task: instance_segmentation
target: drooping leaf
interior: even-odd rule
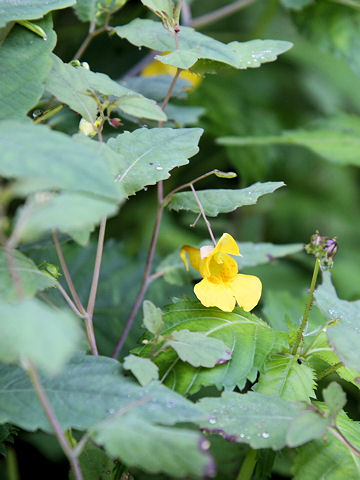
[[[52,29],[52,22],[50,16],[45,19],[37,22],[46,33],[47,37],[46,41],[21,26],[15,26],[6,38],[0,49],[0,120],[20,119],[25,118],[28,111],[37,104],[44,90],[43,82],[51,68],[51,58],[50,54],[56,43],[56,37],[55,33]],[[0,11],[2,11],[1,4],[0,0]],[[0,17],[2,20],[2,13]]]
[[[286,444],[291,447],[296,447],[310,441],[311,440],[323,437],[331,423],[331,419],[323,416],[318,412],[311,409],[308,409],[301,412],[300,414],[290,425],[286,435]]]
[[[166,97],[174,76],[162,74],[162,75],[141,76],[135,77],[130,77],[120,81],[121,85],[156,101],[162,101]],[[176,98],[183,99],[187,98],[186,88],[191,87],[191,83],[186,79],[179,77],[176,82],[170,98]]]
[[[55,286],[57,282],[53,277],[38,269],[34,262],[16,249],[13,253],[14,259],[14,269],[16,273],[20,278],[21,284],[25,295],[31,297],[39,290]],[[9,270],[9,267],[6,253],[4,248],[0,247],[0,298],[10,301],[16,299],[16,290],[14,287]]]
[[[202,332],[209,336],[223,341],[232,354],[232,359],[222,365],[218,365],[211,369],[200,367],[196,368],[180,360],[174,350],[167,350],[155,357],[154,361],[159,367],[161,379],[173,389],[184,394],[191,394],[197,392],[202,386],[215,385],[219,388],[232,389],[237,385],[240,389],[244,387],[247,378],[251,381],[255,380],[258,370],[262,367],[267,356],[273,351],[279,351],[286,342],[286,334],[274,331],[264,322],[255,316],[237,307],[232,313],[223,312],[216,308],[206,308],[198,303],[185,301],[172,305],[163,316],[164,327],[161,333],[165,335],[171,334],[174,330],[187,329],[193,332]],[[143,356],[150,356],[151,350],[150,346],[144,346],[139,350]]]
[[[159,333],[163,326],[162,313],[161,309],[156,307],[151,301],[145,300],[143,304],[143,313],[144,315],[143,322],[146,329],[153,334]]]
[[[346,403],[346,396],[343,390],[339,384],[335,382],[331,382],[327,387],[327,388],[323,390],[322,394],[326,405],[329,409],[330,416],[334,418],[338,415]]]
[[[334,436],[330,429],[327,434],[325,440],[321,439],[313,441],[304,445],[298,449],[293,468],[294,480],[323,480],[326,474],[326,480],[336,480],[344,478],[351,480],[356,480],[359,478],[360,466],[360,461],[358,456],[352,453],[350,449]],[[356,448],[360,448],[360,424],[351,420],[344,413],[340,413],[337,418],[337,424],[342,433]]]
[[[153,382],[146,387],[142,387],[122,374],[119,362],[107,357],[79,356],[72,359],[58,376],[51,378],[42,375],[42,382],[50,402],[61,425],[64,430],[71,428],[85,430],[110,417],[122,409],[126,409],[145,421],[168,425],[172,425],[178,422],[192,422],[203,418],[203,413],[199,407],[174,392],[159,384]],[[9,422],[31,431],[39,428],[52,433],[52,429],[45,416],[29,379],[23,370],[14,366],[2,365],[0,369],[0,386],[2,393],[0,397],[0,422]],[[48,345],[41,345],[42,351]],[[55,334],[58,349],[58,339]]]
[[[176,352],[182,361],[189,363],[193,366],[196,367],[202,366],[203,367],[211,368],[218,364],[225,363],[231,359],[231,350],[226,346],[222,340],[210,337],[202,332],[191,332],[185,328],[181,330],[176,330],[171,332],[171,339],[167,340],[165,344],[171,346]]]
[[[46,80],[45,88],[59,100],[69,105],[71,109],[77,112],[88,121],[94,123],[97,115],[97,104],[94,98],[90,97],[89,93],[99,93],[116,98],[116,106],[125,113],[141,118],[145,118],[160,121],[166,120],[166,115],[154,101],[145,97],[122,86],[105,74],[92,72],[81,66],[73,66],[69,64],[63,63],[59,57],[52,55],[53,62],[53,66]]]
[[[45,233],[54,229],[72,236],[75,232],[82,232],[85,230],[91,232],[104,216],[113,216],[117,212],[118,206],[115,202],[92,195],[80,193],[64,192],[59,194],[41,193],[36,194],[26,206],[29,210],[28,217],[24,227],[21,231],[21,241],[32,241],[38,238]]]
[[[114,28],[116,32],[121,38],[125,38],[131,43],[137,46],[144,46],[162,52],[169,51],[173,53],[165,55],[157,55],[155,59],[185,70],[191,68],[202,73],[207,71],[211,72],[220,67],[230,66],[235,68],[242,69],[258,67],[263,63],[276,60],[278,55],[288,50],[293,46],[290,42],[271,40],[254,40],[242,43],[238,42],[232,42],[227,45],[204,35],[189,27],[181,27],[181,31],[178,37],[180,47],[176,49],[174,36],[162,26],[162,23],[146,19],[136,19],[126,25]]]
[[[209,447],[209,443],[198,433],[189,429],[173,428],[155,425],[131,414],[115,418],[111,421],[101,424],[93,430],[92,436],[97,443],[104,446],[107,452],[115,458],[119,457],[127,465],[139,467],[150,473],[164,472],[173,477],[183,477],[192,474],[202,477],[208,473],[214,473],[214,466],[212,458],[202,445]]]
[[[303,249],[303,244],[276,245],[269,243],[238,242],[241,257],[235,257],[240,270],[246,267],[254,266],[264,264],[281,257],[299,252]],[[192,268],[188,273],[180,257],[180,248],[163,259],[157,267],[157,272],[164,272],[164,279],[170,283],[177,285],[183,285],[193,278],[199,278],[200,274]],[[275,327],[279,330],[281,328]]]
[[[229,440],[248,444],[255,449],[263,448],[282,449],[286,444],[286,434],[291,424],[305,408],[301,403],[289,402],[275,396],[269,396],[253,392],[242,394],[231,392],[224,392],[220,398],[202,398],[198,404],[208,415],[207,421],[201,421],[200,426],[206,431],[220,433]]]
[[[131,354],[124,358],[123,368],[127,370],[130,370],[137,379],[142,386],[147,385],[150,381],[154,380],[158,380],[158,368],[150,359],[139,357]]]
[[[154,184],[160,180],[164,180],[169,177],[169,171],[174,167],[188,164],[188,159],[198,152],[198,142],[203,130],[198,128],[177,129],[161,128],[148,129],[143,128],[130,132],[126,132],[109,140],[107,144],[118,155],[112,156],[112,169],[121,192],[126,196],[131,195],[145,186]]]
[[[0,0],[0,9],[1,13],[0,20],[0,27],[4,26],[8,22],[12,20],[31,19],[38,19],[50,11],[68,7],[74,4],[76,0],[21,0],[21,3],[17,0]]]
[[[220,213],[227,213],[233,211],[242,206],[255,204],[260,196],[273,192],[277,189],[285,185],[283,182],[269,182],[261,183],[257,183],[244,189],[234,190],[226,189],[200,190],[196,192],[199,199],[207,216],[216,216]],[[193,192],[180,192],[173,195],[168,205],[169,208],[176,211],[183,210],[189,210],[195,213],[199,213],[200,209]]]
[[[109,170],[103,159],[94,153],[92,149],[73,140],[68,135],[53,131],[44,126],[11,121],[7,122],[3,121],[0,127],[0,141],[2,149],[2,155],[0,161],[0,174],[9,178],[17,178],[30,183],[30,191],[42,190],[50,188],[57,188],[80,192],[86,192],[118,200],[119,194]]]
[[[277,354],[267,361],[261,374],[258,382],[254,388],[255,392],[271,395],[276,395],[288,401],[296,401],[300,400],[309,401],[311,397],[315,397],[314,389],[315,385],[314,377],[314,373],[312,369],[304,363],[299,364],[296,357],[284,354]]]
[[[216,140],[220,145],[236,146],[261,145],[284,144],[296,145],[306,147],[327,160],[340,165],[360,165],[359,155],[360,143],[359,137],[360,127],[360,118],[354,115],[341,114],[336,117],[321,120],[310,126],[307,130],[303,129],[299,130],[287,131],[278,136],[256,137],[221,137]]]
[[[81,331],[77,320],[71,312],[56,311],[36,299],[28,299],[21,302],[12,304],[0,302],[0,361],[7,363],[20,363],[22,359],[29,360],[42,370],[52,375],[59,373],[69,358],[74,354],[80,343]]]
[[[77,0],[74,9],[79,19],[85,22],[94,22],[97,24],[101,24],[106,14],[105,12],[114,12],[119,9],[125,4],[127,0]]]
[[[360,372],[360,351],[358,347],[360,340],[359,321],[360,323],[360,300],[351,302],[344,300],[338,298],[329,273],[325,272],[323,275],[323,281],[322,285],[318,287],[315,293],[316,304],[326,319],[331,320],[336,320],[336,325],[327,327],[327,335],[331,346],[340,359],[345,365]]]

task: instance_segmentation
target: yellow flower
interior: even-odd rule
[[[215,306],[224,311],[230,312],[234,309],[236,302],[246,311],[252,310],[257,304],[261,296],[262,286],[260,279],[252,275],[238,274],[238,266],[236,261],[229,254],[239,256],[240,254],[238,246],[233,237],[229,233],[224,233],[218,242],[215,247],[211,246],[204,246],[199,249],[186,245],[181,248],[180,255],[188,271],[188,263],[186,254],[188,254],[191,265],[200,272],[203,278],[200,282],[195,285],[194,290],[197,297],[204,306],[208,307]]]

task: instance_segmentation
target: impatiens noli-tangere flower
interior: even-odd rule
[[[186,254],[188,254],[191,265],[200,272],[203,278],[200,282],[195,285],[194,290],[197,297],[204,306],[208,307],[215,306],[224,311],[228,312],[233,311],[236,303],[246,311],[250,311],[256,306],[259,301],[261,296],[262,286],[260,279],[252,275],[239,274],[237,261],[229,255],[239,256],[240,254],[238,245],[232,236],[225,232],[215,246],[204,246],[199,249],[191,246],[186,245],[181,248],[180,255],[184,263],[187,270],[189,268]]]

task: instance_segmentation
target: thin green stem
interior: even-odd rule
[[[303,334],[307,324],[308,318],[313,300],[313,297],[317,279],[320,267],[320,262],[316,257],[314,268],[310,289],[302,321],[300,326],[297,332],[296,337],[293,348],[293,355],[297,355],[300,345],[303,339]]]
[[[333,435],[337,438],[344,444],[355,454],[358,456],[360,456],[360,450],[353,445],[342,433],[337,425],[334,426],[329,429]]]
[[[28,364],[26,367],[27,372],[43,409],[51,425],[63,451],[67,457],[73,470],[74,474],[76,480],[83,480],[82,474],[77,456],[71,447],[52,408],[35,366]]]
[[[76,307],[76,306],[69,296],[66,291],[59,282],[58,282],[56,286],[60,292],[63,296],[65,300],[68,304],[73,312],[80,318],[84,318],[86,317],[86,313],[84,314],[79,311]]]
[[[206,26],[211,23],[215,22],[228,16],[233,14],[239,10],[244,8],[249,5],[255,2],[257,0],[239,0],[220,8],[214,11],[192,19],[190,23],[191,27],[202,27]]]
[[[245,457],[240,470],[236,478],[236,480],[251,480],[256,465],[257,459],[257,450],[251,449],[250,449]]]
[[[199,207],[200,211],[201,214],[209,231],[210,237],[214,245],[215,247],[216,245],[216,241],[213,233],[211,227],[210,223],[207,218],[204,210],[200,200],[192,184],[190,184],[190,187],[197,203]]]
[[[110,18],[111,14],[109,13],[108,13],[103,26],[98,28],[99,29],[95,29],[96,25],[96,23],[91,21],[88,34],[84,40],[74,56],[73,60],[80,60],[80,59],[83,55],[90,44],[95,37],[103,33],[104,32],[109,30],[109,26],[108,25]]]
[[[317,380],[320,380],[328,375],[337,371],[337,370],[343,366],[343,363],[341,362],[335,363],[337,364],[332,365],[321,371],[317,374]]]
[[[11,447],[7,449],[6,462],[6,469],[7,479],[10,480],[20,480],[20,478],[17,459],[16,452],[14,448]]]
[[[177,68],[176,72],[170,85],[169,89],[165,98],[162,104],[161,109],[163,111],[164,111],[170,99],[174,89],[176,83],[182,70],[183,69]],[[162,121],[160,121],[158,126],[160,127],[158,128],[162,128],[164,122]]]

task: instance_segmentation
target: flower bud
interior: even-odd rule
[[[338,249],[338,245],[336,241],[336,237],[328,237],[320,235],[318,231],[317,231],[311,236],[310,243],[305,246],[306,252],[315,256],[320,262],[322,269],[325,270],[329,269],[333,267],[333,259]]]

